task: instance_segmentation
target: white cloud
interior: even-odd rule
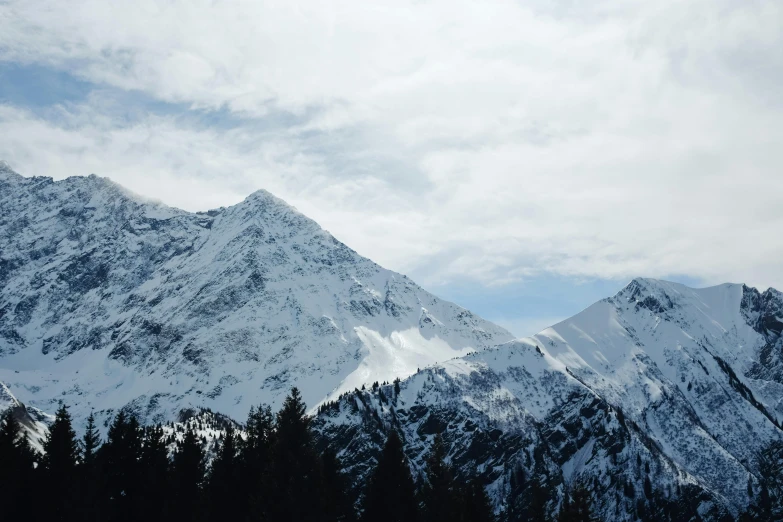
[[[496,285],[540,272],[591,277],[686,274],[710,282],[729,280],[783,287],[779,258],[783,257],[782,175],[783,107],[776,92],[783,79],[782,4],[776,1],[550,2],[228,2],[139,1],[122,5],[100,1],[10,0],[0,6],[0,59],[60,68],[97,83],[196,108],[225,109],[246,120],[228,129],[196,127],[187,118],[153,115],[129,123],[118,120],[97,96],[78,106],[64,106],[57,120],[40,118],[22,108],[5,106],[0,113],[0,154],[26,174],[64,175],[93,172],[114,178],[131,189],[191,210],[236,202],[252,189],[265,187],[293,203],[364,255],[435,284],[464,277]],[[295,123],[264,130],[257,124],[282,113],[292,113]]]

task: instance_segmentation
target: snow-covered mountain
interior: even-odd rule
[[[783,294],[772,289],[762,293],[742,285],[728,284],[699,290],[663,281],[636,279],[613,297],[598,302],[577,315],[534,336],[427,368],[399,384],[399,395],[392,385],[346,395],[323,411],[318,421],[319,431],[330,436],[359,481],[368,469],[389,426],[400,426],[409,445],[413,466],[420,466],[436,432],[444,436],[452,462],[467,474],[479,471],[490,486],[498,506],[510,498],[525,499],[533,476],[546,476],[548,489],[560,493],[570,482],[590,478],[602,520],[635,520],[643,511],[668,510],[687,521],[697,513],[706,520],[719,520],[743,510],[749,501],[748,487],[757,486],[756,454],[769,440],[783,436],[779,423],[783,420],[781,365],[783,318]]]
[[[421,367],[511,340],[510,333],[462,308],[429,294],[403,275],[388,271],[353,251],[290,206],[262,190],[236,205],[203,213],[190,213],[141,199],[108,180],[94,176],[70,178],[56,182],[46,177],[23,178],[0,164],[0,379],[21,402],[52,412],[61,399],[71,406],[75,418],[82,419],[93,409],[105,418],[121,407],[131,407],[143,422],[174,420],[183,408],[207,407],[243,420],[251,406],[264,402],[276,406],[291,387],[297,385],[310,406],[367,382],[408,376]]]
[[[43,443],[48,432],[49,427],[54,420],[54,416],[33,407],[28,407],[19,401],[1,381],[0,384],[0,412],[6,413],[10,409],[12,414],[20,424],[21,428],[33,448],[40,453],[43,449]]]
[[[167,421],[172,437],[187,423],[197,423],[206,438],[214,438],[227,418],[199,409],[204,407],[242,421],[251,405],[266,402],[276,406],[291,386],[299,386],[311,407],[323,402],[314,424],[324,444],[333,444],[359,487],[392,425],[403,432],[413,467],[419,469],[436,433],[443,436],[452,463],[467,476],[480,472],[498,508],[521,509],[533,493],[533,478],[554,495],[548,506],[552,512],[568,485],[589,478],[601,520],[673,519],[680,520],[728,520],[746,507],[750,491],[758,491],[756,454],[768,442],[783,436],[783,293],[730,284],[701,289],[650,279],[635,279],[617,294],[528,339],[513,340],[508,332],[428,293],[406,278],[364,259],[283,202],[262,190],[236,206],[194,214],[144,200],[95,175],[54,182],[48,178],[24,178],[0,165],[0,410],[12,407],[38,441],[58,400],[67,401],[78,421],[93,409],[105,420],[119,408],[131,408],[143,422]],[[403,382],[356,389],[400,376]]]

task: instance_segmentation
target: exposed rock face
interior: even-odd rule
[[[589,479],[596,492],[595,502],[603,520],[633,520],[645,510],[665,509],[687,520],[697,515],[710,520],[721,520],[744,509],[748,502],[748,481],[756,484],[756,453],[767,442],[782,435],[779,374],[781,293],[772,290],[762,293],[742,285],[727,285],[697,290],[662,281],[636,279],[616,295],[537,335],[429,368],[402,382],[397,396],[392,386],[351,394],[323,411],[318,421],[319,429],[337,440],[343,456],[361,482],[389,426],[399,426],[410,444],[410,457],[415,467],[421,466],[435,433],[441,433],[449,447],[450,460],[466,475],[478,470],[484,477],[499,508],[509,497],[524,500],[531,475],[546,476],[549,490],[556,493],[551,509],[565,486],[576,480]]]
[[[359,256],[289,206],[263,191],[232,207],[193,214],[141,200],[108,181],[94,176],[61,181],[22,177],[0,165],[0,409],[12,408],[39,441],[49,417],[60,399],[69,404],[77,421],[93,408],[104,421],[121,408],[133,410],[142,421],[195,422],[213,439],[229,419],[199,409],[205,407],[243,421],[250,406],[263,402],[276,406],[291,386],[299,386],[311,407],[327,399],[315,421],[322,445],[330,441],[350,470],[358,492],[390,428],[402,431],[414,470],[419,471],[436,433],[444,436],[450,460],[463,475],[481,474],[498,509],[523,507],[531,494],[531,477],[544,478],[554,512],[566,486],[589,479],[602,520],[632,520],[668,516],[676,520],[727,520],[748,505],[748,486],[757,488],[756,453],[769,441],[783,436],[783,293],[728,284],[698,290],[663,281],[636,279],[617,294],[530,338],[514,341],[506,331],[428,293],[403,276],[390,272]],[[391,381],[399,375],[403,382],[352,391],[374,381]],[[184,419],[198,410],[197,421]]]
[[[175,420],[180,409],[204,406],[243,420],[250,406],[265,402],[276,405],[293,385],[299,386],[311,406],[333,394],[377,380],[413,374],[417,368],[513,339],[509,332],[428,293],[403,276],[382,268],[354,252],[290,206],[266,192],[256,192],[237,205],[204,213],[190,213],[142,200],[110,181],[95,176],[70,178],[55,183],[49,178],[24,178],[4,166],[0,168],[0,379],[24,402],[52,412],[60,399],[71,405],[75,419],[82,419],[93,409],[104,418],[120,407],[131,407],[143,422]]]

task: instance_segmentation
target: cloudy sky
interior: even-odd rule
[[[570,315],[639,275],[704,285],[729,281],[783,288],[783,3],[778,0],[593,0],[537,0],[473,2],[429,0],[391,2],[180,0],[0,0],[0,157],[22,174],[61,177],[93,173],[108,177],[141,194],[192,211],[233,204],[262,187],[287,200],[360,253],[525,336]]]

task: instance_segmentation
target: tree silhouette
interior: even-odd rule
[[[396,431],[391,430],[388,437],[376,467],[369,481],[364,501],[364,511],[362,519],[365,522],[412,522],[419,519],[419,515],[415,495],[415,487],[406,456],[403,451],[402,441]]]
[[[432,448],[427,460],[426,473],[426,483],[423,488],[422,494],[423,506],[423,518],[429,522],[449,522],[460,516],[460,500],[457,496],[451,471],[445,462],[445,447],[439,434],[435,436]]]
[[[318,519],[320,515],[320,462],[313,446],[313,437],[310,425],[310,419],[306,414],[306,407],[298,389],[294,387],[284,401],[282,408],[276,415],[275,428],[269,470],[265,482],[265,489],[273,501],[266,503],[269,519],[292,522]]]
[[[180,444],[173,458],[172,467],[172,505],[171,514],[185,520],[197,521],[202,519],[204,515],[202,501],[202,488],[205,478],[205,457],[201,443],[192,427],[188,427]]]
[[[80,455],[79,443],[72,427],[71,417],[65,405],[61,403],[56,413],[55,420],[51,426],[43,444],[44,455],[42,459],[42,478],[45,488],[49,490],[50,500],[42,508],[46,510],[46,518],[57,520],[68,520],[75,519],[79,509],[71,499],[78,498],[80,492],[77,489],[76,470]]]
[[[28,439],[15,415],[14,408],[10,408],[4,412],[0,422],[0,496],[0,505],[4,516],[10,520],[20,520],[28,516],[27,505],[30,499],[35,477],[34,465],[36,460],[36,456],[29,443]]]
[[[240,498],[242,491],[242,479],[240,473],[240,458],[237,437],[233,428],[229,427],[219,446],[208,476],[207,484],[207,491],[210,507],[210,519],[216,521],[242,519],[242,508],[244,504]]]

